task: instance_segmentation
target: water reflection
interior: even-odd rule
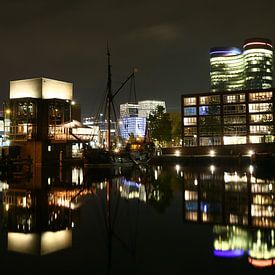
[[[213,224],[213,255],[222,258],[232,258],[247,257],[248,262],[255,267],[267,267],[275,264],[274,221],[275,212],[274,205],[274,188],[275,180],[271,178],[257,178],[253,173],[253,168],[251,166],[244,170],[238,171],[227,170],[224,168],[213,169],[210,165],[210,169],[192,170],[185,171],[183,183],[183,210],[185,222],[193,222],[201,224]]]
[[[105,274],[114,270],[114,274],[120,274],[125,267],[128,275],[139,260],[139,274],[148,274],[161,273],[166,261],[171,258],[169,266],[170,274],[176,274],[177,267],[181,265],[184,257],[185,265],[196,266],[197,262],[204,260],[196,258],[198,250],[204,251],[205,262],[210,262],[214,259],[228,266],[225,258],[241,259],[250,267],[265,267],[267,271],[275,262],[274,225],[274,204],[275,180],[271,177],[267,178],[257,176],[251,167],[242,167],[238,170],[211,165],[204,167],[185,167],[179,164],[168,166],[118,167],[114,169],[85,169],[81,167],[36,167],[28,178],[2,178],[0,182],[0,197],[2,202],[0,208],[0,223],[2,231],[0,238],[2,250],[19,255],[40,255],[45,267],[51,257],[56,256],[59,262],[64,257],[65,264],[77,271],[73,263],[73,259],[81,256],[89,260],[84,262],[98,268],[96,274]],[[211,241],[203,243],[199,238],[201,234],[207,239],[209,227]],[[195,249],[193,255],[190,246]]]

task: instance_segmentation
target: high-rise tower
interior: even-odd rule
[[[211,89],[213,92],[230,91],[260,89],[267,89],[273,87],[273,47],[271,42],[269,39],[259,38],[246,39],[243,46],[243,51],[235,47],[219,47],[211,48],[210,53],[210,69]]]
[[[231,47],[217,47],[210,50],[210,70],[211,84],[211,88],[213,92],[224,91],[232,91],[242,89],[244,84],[244,62],[242,53],[239,48]]]
[[[253,38],[251,39],[247,39],[244,43],[243,48],[243,52],[245,68],[245,89],[249,90],[252,89],[262,89],[271,88],[273,85],[273,80],[272,76],[273,72],[273,47],[271,41],[267,39],[259,38]]]

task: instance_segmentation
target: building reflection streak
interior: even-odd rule
[[[204,224],[213,224],[213,254],[217,257],[241,257],[246,256],[250,264],[256,267],[266,267],[275,265],[275,247],[274,238],[275,222],[274,218],[275,214],[274,203],[274,179],[258,178],[254,176],[251,167],[248,167],[246,171],[226,171],[219,169],[204,169],[193,171],[189,169],[184,171],[183,190],[183,208],[184,222],[192,222]]]

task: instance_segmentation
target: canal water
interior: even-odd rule
[[[271,274],[275,272],[274,207],[275,177],[271,171],[261,171],[251,166],[243,167],[215,166],[210,164],[205,166],[184,167],[179,165],[159,166],[120,167],[113,169],[97,169],[67,166],[59,168],[49,167],[38,167],[33,170],[31,175],[8,175],[2,173],[0,184],[1,208],[0,262],[3,274],[166,274],[261,274]]]

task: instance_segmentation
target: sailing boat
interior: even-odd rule
[[[114,108],[114,101],[113,103],[114,98],[124,86],[134,75],[135,71],[133,71],[131,75],[126,79],[116,91],[115,93],[112,93],[111,65],[110,60],[110,53],[108,45],[107,46],[108,68],[107,96],[106,98],[107,120],[107,148],[93,148],[85,143],[83,152],[84,164],[87,166],[93,166],[102,167],[111,166],[115,165],[128,164],[132,165],[134,163],[132,159],[126,154],[119,154],[119,155],[112,151],[111,140],[111,109]]]

